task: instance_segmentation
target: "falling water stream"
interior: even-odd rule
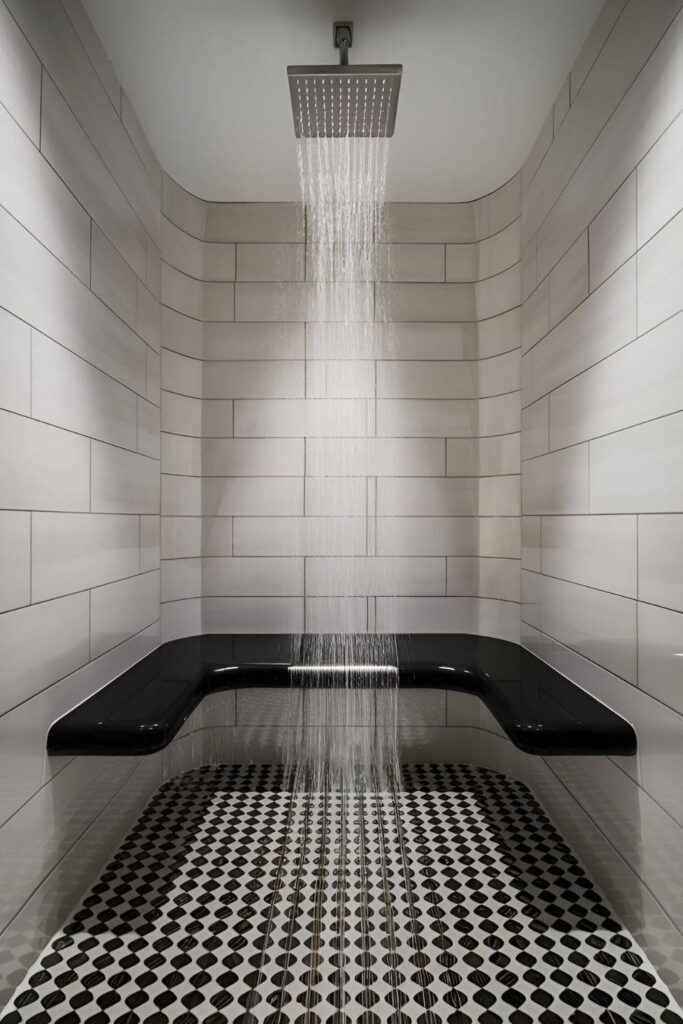
[[[387,790],[398,784],[396,721],[397,690],[396,649],[394,632],[373,632],[376,596],[394,594],[390,560],[376,556],[376,358],[387,358],[392,334],[385,312],[375,309],[376,283],[386,276],[386,245],[382,245],[388,142],[386,138],[302,138],[297,141],[301,194],[306,213],[308,298],[307,327],[315,336],[315,349],[306,353],[330,358],[307,359],[306,376],[314,395],[307,448],[320,443],[320,434],[327,435],[331,465],[329,478],[318,474],[306,481],[341,497],[331,516],[318,517],[319,504],[313,501],[310,518],[319,523],[317,549],[325,554],[307,562],[307,582],[325,604],[329,630],[299,636],[292,666],[293,704],[287,761],[296,791],[358,793]],[[347,511],[346,501],[359,495],[361,504]],[[359,613],[365,616],[365,630],[359,629]],[[363,549],[348,544],[361,538]]]
[[[401,830],[399,760],[397,746],[398,670],[391,597],[396,593],[392,560],[376,556],[378,450],[376,446],[376,359],[391,357],[392,334],[387,310],[377,308],[376,283],[389,277],[383,227],[388,145],[387,138],[300,138],[298,148],[301,194],[306,213],[308,302],[306,371],[316,403],[307,439],[307,479],[336,502],[315,547],[327,557],[308,559],[307,584],[325,605],[325,632],[309,631],[296,638],[291,669],[291,707],[285,766],[292,791],[289,852],[284,869],[292,889],[291,922],[309,915],[307,995],[300,1000],[312,1012],[320,987],[333,986],[339,1021],[345,1021],[344,1008],[367,989],[375,963],[390,973],[420,946],[414,925]],[[308,475],[321,433],[331,447],[330,478]],[[359,520],[363,546],[349,554],[349,537],[358,537]],[[382,632],[377,631],[377,594],[383,602]],[[321,505],[313,501],[304,514],[315,519]],[[360,508],[350,501],[360,493]]]

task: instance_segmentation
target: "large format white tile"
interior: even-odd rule
[[[544,397],[529,405],[522,410],[521,427],[521,452],[523,460],[546,453],[549,449],[548,406],[548,396]]]
[[[58,685],[50,686],[0,717],[0,821],[4,822],[68,762],[65,756],[47,756],[45,749],[45,738],[51,724],[148,653],[158,644],[158,637],[152,628],[100,659],[95,659],[69,675],[61,679]],[[80,886],[82,892],[82,875]]]
[[[40,509],[74,511],[88,511],[90,498],[90,442],[87,438],[7,412],[0,411],[0,490],[4,506],[11,509]]]
[[[311,360],[306,365],[306,395],[310,398],[375,398],[375,366],[383,366],[370,360]]]
[[[554,127],[553,118],[554,111],[550,109],[536,139],[533,144],[524,164],[521,169],[521,184],[522,196],[524,197],[553,140]]]
[[[191,599],[166,603],[162,603],[160,608],[161,636],[162,643],[188,636],[195,636],[201,634],[203,630],[202,617],[202,603],[200,598]]]
[[[0,308],[0,408],[26,415],[30,414],[31,378],[31,330],[28,325]]]
[[[592,68],[622,10],[626,6],[627,0],[607,0],[601,10],[573,64],[570,75],[570,97],[573,102]]]
[[[450,244],[446,246],[446,281],[476,281],[501,273],[520,260],[520,222],[517,220],[502,231],[478,243],[462,244]]]
[[[204,237],[206,202],[186,191],[164,172],[162,182],[162,213],[174,224],[183,230],[199,239]]]
[[[304,324],[279,322],[269,323],[236,323],[204,323],[203,328],[203,357],[208,360],[257,360],[304,359]]]
[[[475,219],[475,203],[390,203],[386,205],[384,230],[388,241],[401,243],[473,242],[477,239]]]
[[[377,402],[377,434],[382,437],[433,437],[458,436],[469,437],[476,436],[478,432],[480,405],[478,401],[473,399],[382,399]]]
[[[661,38],[673,16],[672,7],[664,0],[639,0],[628,5],[596,59],[593,73],[586,78],[582,88],[576,96],[556,138],[527,193],[523,223],[523,242],[527,241],[541,226],[547,227],[557,209],[555,202],[562,191],[566,194],[585,165],[584,157],[589,150],[595,150],[606,134],[605,124],[614,125],[623,106],[611,116]],[[578,232],[587,225],[578,225]],[[565,244],[559,252],[567,250]]]
[[[678,115],[637,167],[638,244],[642,246],[673,217],[683,208],[683,185],[681,181],[680,168],[683,157],[683,119]]]
[[[622,597],[544,576],[536,576],[537,594],[540,607],[540,628],[545,633],[624,679],[635,683],[637,676],[636,602]]]
[[[390,310],[391,320],[424,322],[435,321],[472,321],[477,319],[477,307],[475,285],[455,283],[392,283],[376,285],[376,301],[379,310]],[[502,308],[495,311],[502,312]]]
[[[368,601],[372,600],[365,597],[313,597],[305,599],[305,617],[306,632],[317,633],[327,632],[358,633],[364,633],[368,631]]]
[[[312,399],[250,400],[235,400],[235,437],[366,437],[366,402],[361,399]]]
[[[638,270],[638,331],[642,334],[681,310],[683,290],[683,212],[677,215],[640,249],[637,256]]]
[[[98,588],[91,592],[91,657],[99,656],[156,621],[159,617],[159,573],[154,571]]]
[[[0,511],[0,612],[29,604],[31,599],[31,530],[30,513],[23,511]]]
[[[680,470],[683,441],[683,412],[614,433],[590,442],[590,511],[596,513],[665,512],[678,512],[683,506],[683,475]]]
[[[584,232],[573,244],[552,271],[550,275],[550,294],[549,307],[551,328],[562,320],[589,294],[589,283],[588,233]]]
[[[0,109],[0,147],[4,158],[0,166],[0,192],[3,207],[19,221],[75,274],[87,285],[90,273],[90,217],[41,155],[37,148],[2,105]]]
[[[525,645],[545,661],[610,707],[617,708],[634,727],[638,737],[638,757],[615,757],[616,762],[625,774],[645,788],[679,823],[683,822],[683,802],[680,784],[680,765],[683,748],[683,724],[680,717],[637,686],[625,686],[623,680],[545,635],[525,630]],[[637,839],[642,838],[640,819],[632,816],[630,807],[620,810],[618,804],[612,804],[610,810],[622,824],[627,821]],[[667,865],[662,879],[670,886],[671,870]],[[632,862],[639,865],[640,861],[637,857]],[[601,763],[608,763],[604,758]]]
[[[424,557],[387,558],[383,557],[354,557],[350,558],[330,557],[311,557],[306,560],[306,594],[312,596],[420,595],[445,594],[446,574],[445,559]]]
[[[146,388],[146,346],[137,336],[55,257],[10,216],[0,208],[0,305],[138,393],[144,395]]]
[[[333,283],[318,287],[312,283],[286,282],[238,282],[235,287],[235,320],[244,322],[309,321],[330,322],[341,321],[367,322],[373,319],[373,296],[372,285],[359,283]],[[430,287],[423,285],[394,285],[401,288]]]
[[[478,363],[478,393],[481,398],[494,397],[520,388],[520,351],[516,346],[512,351],[480,359]]]
[[[202,398],[202,362],[197,358],[188,357],[163,348],[161,362],[161,387],[165,390],[195,398]]]
[[[208,325],[164,305],[160,309],[160,329],[163,339],[164,349],[196,359],[201,359],[203,355],[204,330]]]
[[[5,107],[35,145],[40,144],[41,65],[27,40],[4,5],[0,9],[0,92]]]
[[[134,272],[93,221],[92,230],[91,273],[90,287],[107,305],[132,327],[136,327],[137,286]]]
[[[377,598],[377,631],[388,631],[424,633],[441,632],[461,632],[496,637],[516,642],[519,638],[519,607],[517,603],[480,598],[458,597],[400,597],[396,598]]]
[[[683,715],[683,614],[643,603],[638,604],[638,685]]]
[[[379,398],[467,399],[478,397],[478,361],[437,361],[385,360],[377,363],[377,394]]]
[[[203,319],[208,322],[220,322],[231,321],[235,319],[235,289],[233,284],[228,282],[207,281],[202,284],[203,303],[202,307]]]
[[[378,478],[377,483],[377,514],[381,516],[456,516],[460,515],[471,516],[478,514],[478,480],[469,478]]]
[[[159,301],[143,283],[137,280],[136,295],[136,305],[135,328],[138,333],[157,354],[161,351],[161,309]]]
[[[262,361],[205,361],[202,368],[203,397],[207,399],[216,398],[240,398],[244,399],[257,398],[304,398],[304,362],[280,360],[271,362]]]
[[[202,555],[230,555],[234,553],[232,549],[232,520],[224,516],[202,516]]]
[[[31,573],[33,601],[41,601],[104,584],[138,573],[139,560],[139,524],[136,516],[33,512],[32,517],[32,560]]]
[[[439,244],[420,244],[404,243],[400,244],[378,246],[378,254],[377,280],[404,282],[435,282],[444,281],[445,271],[445,257],[444,246]]]
[[[520,473],[520,433],[513,433],[474,438],[448,438],[446,442],[447,448],[447,476],[490,476]]]
[[[632,259],[609,279],[535,347],[529,356],[531,368],[531,385],[524,401],[533,401],[623,346],[636,337],[636,261]]]
[[[368,496],[369,483],[365,477],[358,476],[332,477],[308,477],[304,479],[305,491],[305,512],[307,516],[367,516]]]
[[[180,271],[162,260],[161,271],[161,301],[164,305],[185,316],[199,320],[204,319],[204,290],[202,281]],[[227,319],[233,319],[232,315]]]
[[[298,596],[304,594],[304,560],[300,557],[210,557],[202,559],[201,570],[202,595],[206,597],[257,596]]]
[[[478,346],[478,358],[483,359],[504,353],[521,346],[522,332],[522,309],[519,307],[477,324]]]
[[[237,246],[236,257],[237,261],[236,280],[241,281],[303,281],[305,276],[305,257],[303,244],[291,243],[267,243],[244,243]]]
[[[522,351],[525,352],[532,348],[537,342],[547,334],[550,328],[550,278],[546,277],[523,302],[521,316],[521,337]]]
[[[32,414],[37,418],[78,433],[130,449],[136,449],[138,441],[137,422],[137,398],[133,392],[50,339],[34,331],[32,339]]]
[[[364,555],[366,551],[366,519],[362,516],[308,516],[302,517],[273,516],[247,517],[235,517],[234,522],[234,554],[241,556],[249,555],[258,556]]]
[[[0,712],[5,712],[89,661],[89,638],[88,593],[74,595],[8,612],[0,616],[0,648],[3,667],[3,686],[0,692]]]
[[[166,559],[199,558],[202,553],[202,534],[203,518],[199,516],[161,516],[161,558]],[[229,532],[228,540],[229,544],[225,554],[231,554],[231,541]],[[232,529],[232,520],[227,516],[228,531]]]
[[[147,572],[153,569],[158,569],[160,560],[160,515],[141,515],[140,521],[139,564],[140,572]]]
[[[590,290],[592,291],[604,281],[636,251],[637,245],[636,222],[636,175],[634,171],[627,179],[592,222],[589,229],[590,271]]]
[[[161,398],[161,431],[175,433],[198,438],[202,436],[202,419],[203,407],[201,399],[178,394],[168,391],[163,391]],[[232,402],[229,402],[229,422],[230,428],[228,435],[232,432]]]
[[[420,438],[307,438],[306,443],[306,476],[439,476],[444,474],[445,464],[445,445],[442,439]]]
[[[41,153],[137,274],[140,279],[144,279],[146,267],[146,242],[144,229],[131,206],[112,175],[111,168],[98,152],[48,74],[43,73],[41,131]]]
[[[524,514],[582,514],[588,512],[588,445],[581,445],[526,460],[522,465],[522,488],[523,510]],[[591,512],[597,510],[591,506]]]
[[[203,476],[274,476],[301,476],[304,472],[304,443],[302,439],[270,438],[266,439],[254,438],[204,438],[201,442],[201,463]]]
[[[141,126],[134,109],[125,93],[121,90],[121,119],[127,133],[153,184],[155,195],[160,203],[161,191],[162,168]],[[89,55],[95,64],[100,78],[107,89],[104,73],[105,66],[109,70],[109,74],[113,79],[111,91],[119,88],[110,60],[100,43],[100,60],[94,62],[91,49],[87,47]],[[73,8],[77,6],[79,0],[67,0]],[[91,35],[99,42],[94,30]],[[89,18],[82,19],[87,22]]]
[[[641,515],[638,520],[638,599],[649,602],[683,612],[683,513],[674,515]]]
[[[550,448],[560,448],[626,428],[680,410],[683,406],[681,383],[683,379],[683,347],[680,342],[683,314],[679,314],[566,383],[550,395]]]
[[[8,5],[25,32],[42,63],[71,108],[147,230],[154,239],[158,241],[158,189],[151,180],[119,116],[103,87],[90,56],[86,52],[61,6],[19,3],[11,0]]]
[[[137,450],[142,454],[158,459],[160,458],[160,410],[158,406],[141,398],[137,398]]]
[[[304,603],[301,597],[224,597],[220,598],[205,598],[202,602],[202,628],[204,632],[253,633],[302,633],[304,626]]]
[[[632,598],[637,597],[637,538],[636,517],[631,515],[607,516],[584,516],[556,516],[544,517],[542,523],[542,572],[547,575]]]
[[[303,515],[303,479],[294,477],[237,477],[235,478],[205,478],[201,490],[201,506],[203,515],[233,515],[237,516],[270,515],[275,508],[282,516]],[[182,509],[178,508],[174,514],[186,514]],[[196,514],[193,509],[189,514]]]
[[[458,556],[447,558],[447,594],[455,596],[468,596],[515,601],[520,601],[520,569],[518,560],[509,558],[473,557]]]
[[[683,30],[681,19],[671,20],[674,12],[667,0],[640,0],[628,4],[618,24],[618,35],[614,34],[600,56],[594,75],[590,76],[566,120],[562,134],[573,117],[581,119],[584,106],[591,106],[594,98],[586,92],[586,86],[594,80],[594,91],[602,93],[603,73],[618,77],[628,73],[628,66],[636,55],[639,67],[644,56],[651,55],[625,95],[619,91],[616,98],[621,101],[591,147],[576,155],[581,162],[540,228],[538,236],[539,274],[547,273],[578,235],[593,219],[611,196],[680,112],[683,98],[683,75],[677,61]],[[554,201],[558,191],[554,187],[549,194],[550,202]],[[525,226],[530,235],[535,229],[530,220]],[[671,23],[670,30],[664,34],[664,29]],[[655,42],[660,43],[652,53]]]
[[[481,320],[494,317],[520,305],[521,301],[521,267],[518,263],[503,272],[479,281],[475,286],[477,318]]]
[[[522,569],[541,572],[541,516],[521,516],[521,565]]]
[[[514,516],[520,514],[520,475],[511,475],[510,476],[488,477],[482,477],[478,482],[478,511],[480,516]]]
[[[406,323],[376,324],[372,330],[359,331],[354,324],[325,324],[315,323],[306,325],[306,351],[308,359],[387,359],[477,359],[479,340],[486,327],[490,347],[502,351],[515,345],[506,342],[510,334],[514,334],[514,314],[504,314],[481,325],[474,323]]]
[[[91,461],[91,512],[139,513],[152,514],[159,512],[159,495],[160,487],[159,462],[152,458],[93,441]]]
[[[298,203],[258,202],[228,203],[206,202],[205,238],[209,241],[224,242],[303,242],[304,223],[302,207]]]

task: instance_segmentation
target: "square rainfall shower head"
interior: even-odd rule
[[[291,66],[287,68],[296,137],[314,138],[351,137],[389,137],[393,135],[403,65],[332,65],[328,66]]]

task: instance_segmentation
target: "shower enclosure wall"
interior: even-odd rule
[[[0,512],[0,646],[4,675],[0,693],[0,999],[14,987],[160,780],[164,758],[47,758],[43,749],[49,724],[165,639],[206,631],[295,631],[333,628],[340,601],[350,604],[359,631],[383,628],[389,595],[374,592],[361,561],[370,554],[397,560],[397,629],[466,632],[520,639],[520,529],[521,525],[521,642],[635,723],[640,751],[636,758],[531,758],[512,748],[475,697],[435,692],[400,694],[400,734],[404,759],[478,762],[528,780],[624,920],[680,997],[683,914],[678,876],[683,834],[680,639],[683,634],[683,521],[680,311],[682,284],[683,18],[673,0],[608,0],[519,175],[491,195],[466,203],[388,205],[386,281],[397,325],[394,359],[366,361],[318,345],[315,323],[306,323],[305,216],[295,203],[204,203],[164,175],[79,1],[7,0],[0,4],[0,493],[5,511]],[[165,757],[167,772],[199,764],[218,738],[237,758],[272,760],[287,694],[238,690],[201,705]],[[333,470],[343,459],[343,439],[296,432],[304,409],[331,393],[370,428],[367,457],[376,484],[359,497]],[[315,567],[330,554],[300,516],[337,517],[342,493],[374,527],[349,540],[342,557],[359,558],[357,594],[320,593]]]

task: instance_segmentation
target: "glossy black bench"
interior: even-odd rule
[[[58,721],[50,729],[46,748],[53,755],[129,755],[156,752],[167,745],[205,695],[222,690],[252,687],[284,687],[292,684],[294,638],[288,635],[216,634],[178,639],[161,646]],[[399,686],[458,690],[479,695],[514,744],[528,753],[544,755],[635,754],[637,747],[635,731],[627,721],[517,644],[492,638],[461,634],[417,634],[397,636]]]

